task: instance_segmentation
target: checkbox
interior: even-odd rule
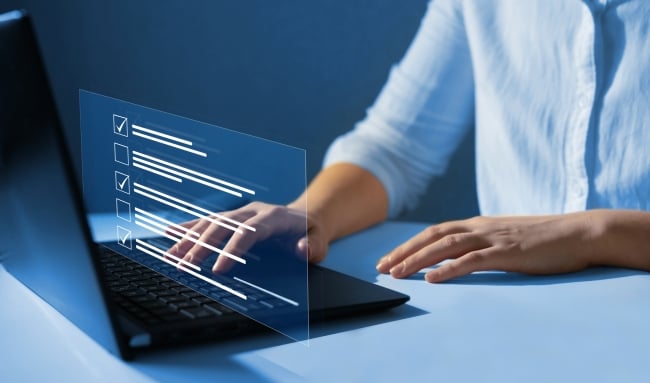
[[[122,145],[118,143],[114,143],[114,158],[116,162],[129,166],[129,150],[128,146]]]
[[[129,136],[128,118],[119,115],[113,114],[113,130],[115,134],[127,137]]]
[[[119,218],[128,222],[131,222],[131,204],[118,198],[116,200],[116,216]]]
[[[132,250],[132,244],[131,231],[123,227],[118,225],[117,228],[117,244],[121,246],[130,250]]]
[[[115,186],[116,190],[126,194],[129,195],[130,193],[130,177],[128,174],[122,173],[118,171],[115,171]]]

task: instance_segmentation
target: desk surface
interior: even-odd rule
[[[3,381],[195,381],[401,381],[430,380],[521,382],[581,381],[648,382],[650,375],[650,274],[624,269],[597,268],[570,275],[537,277],[495,272],[476,273],[444,284],[432,285],[424,282],[421,274],[412,279],[397,280],[375,273],[375,261],[393,247],[424,228],[423,224],[387,223],[335,243],[324,265],[411,295],[407,305],[379,315],[312,326],[312,337],[309,347],[294,343],[279,335],[267,334],[233,341],[145,354],[134,362],[125,363],[109,354],[0,267],[0,375]]]

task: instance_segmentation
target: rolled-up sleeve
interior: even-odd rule
[[[474,84],[471,59],[461,10],[462,2],[451,0],[437,0],[431,2],[418,32],[401,62],[392,68],[389,78],[375,102],[367,111],[365,119],[359,122],[353,130],[337,138],[330,147],[324,159],[324,166],[342,162],[355,164],[374,174],[385,187],[389,200],[389,217],[395,217],[406,209],[413,209],[432,178],[443,173],[451,156],[472,123],[474,114]]]

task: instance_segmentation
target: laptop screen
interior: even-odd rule
[[[33,33],[30,20],[23,12],[11,12],[0,16],[0,46],[9,59],[0,61],[0,74],[2,78],[0,97],[2,108],[0,112],[0,206],[6,226],[3,230],[1,253],[3,265],[8,271],[109,351],[120,355],[112,324],[97,276],[97,268],[89,254],[90,244],[81,205],[81,197],[76,187],[54,103]]]

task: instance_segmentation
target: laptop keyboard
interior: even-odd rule
[[[112,300],[123,310],[135,317],[150,325],[230,315],[237,315],[233,310],[194,290],[112,251],[101,246],[100,251],[100,258],[112,296]],[[253,309],[260,308],[258,303],[253,303]],[[244,311],[251,309],[243,306]]]

